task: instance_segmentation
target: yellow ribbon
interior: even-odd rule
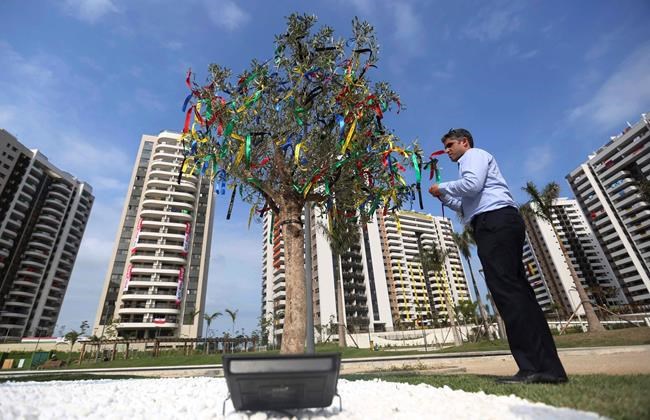
[[[342,154],[344,154],[353,135],[354,131],[355,130],[357,121],[355,117],[355,120],[353,121],[349,131],[347,135],[346,140],[341,151]]]

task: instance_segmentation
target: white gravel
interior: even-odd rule
[[[277,413],[257,413],[235,412],[230,401],[226,404],[226,415],[222,416],[222,405],[228,393],[224,378],[187,378],[29,382],[8,382],[0,385],[0,419],[186,419],[193,420],[223,418],[232,419],[248,419],[289,418],[288,415]],[[343,410],[339,411],[337,397],[330,408],[293,411],[295,418],[323,419],[327,418],[346,419],[577,419],[598,419],[596,414],[532,403],[514,396],[498,396],[453,390],[447,387],[437,388],[427,385],[413,385],[380,381],[350,381],[339,379],[338,390],[342,398]]]

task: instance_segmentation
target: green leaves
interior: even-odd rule
[[[529,195],[530,201],[529,206],[524,206],[524,213],[529,211],[541,218],[549,222],[552,220],[552,208],[556,199],[559,197],[560,189],[559,185],[555,182],[551,182],[545,186],[540,193],[539,189],[531,180],[521,189]]]
[[[225,173],[230,184],[242,185],[243,198],[255,206],[261,216],[263,207],[277,212],[289,200],[298,206],[308,201],[330,208],[334,197],[340,190],[353,197],[350,207],[370,216],[381,205],[397,209],[410,193],[401,172],[413,161],[411,152],[400,146],[398,138],[387,130],[382,123],[383,113],[389,111],[393,103],[400,104],[398,95],[384,82],[371,83],[369,79],[377,63],[378,53],[373,27],[355,18],[352,23],[352,39],[335,39],[333,29],[325,26],[315,30],[316,16],[293,14],[288,17],[286,31],[277,36],[273,58],[265,61],[252,60],[250,67],[242,72],[234,83],[230,81],[231,71],[218,64],[210,64],[208,83],[203,87],[187,79],[192,92],[190,103],[194,108],[194,126],[183,134],[187,162],[182,171],[214,177],[218,171]],[[212,167],[200,163],[207,154],[214,158]]]

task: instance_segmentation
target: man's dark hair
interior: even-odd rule
[[[442,143],[449,139],[454,139],[467,138],[470,147],[474,147],[473,137],[469,131],[463,128],[455,128],[457,129],[451,128],[442,138]]]

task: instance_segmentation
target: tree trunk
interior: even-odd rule
[[[334,255],[336,265],[336,269],[338,273],[338,279],[335,275],[335,290],[337,298],[337,307],[338,335],[339,347],[347,347],[346,334],[346,319],[344,309],[343,282],[343,276],[340,256],[338,254]]]
[[[458,346],[462,345],[462,340],[458,331],[456,321],[454,309],[451,302],[448,294],[448,290],[447,286],[449,286],[447,276],[443,273],[443,293],[445,297],[445,302],[447,311],[447,315],[451,326],[455,345]]]
[[[304,258],[304,230],[301,222],[302,206],[296,199],[286,198],[280,211],[285,251],[285,264],[286,268],[285,277],[285,302],[284,323],[282,337],[281,354],[289,354],[304,353],[306,338],[306,316]]]
[[[499,335],[501,340],[507,340],[507,332],[502,318],[490,293],[487,294],[488,299],[490,302],[496,317]]]
[[[494,339],[490,333],[488,321],[488,317],[484,306],[483,306],[475,278],[472,268],[470,258],[466,258],[468,265],[475,294],[479,308],[479,312],[487,335],[489,340],[491,341]],[[478,339],[478,333],[477,336]]]
[[[606,331],[596,314],[586,292],[583,287],[579,279],[562,241],[551,221],[549,223],[553,229],[555,235],[558,240],[559,245],[571,274],[574,285],[584,309],[588,324],[588,329],[590,332],[601,331]]]

